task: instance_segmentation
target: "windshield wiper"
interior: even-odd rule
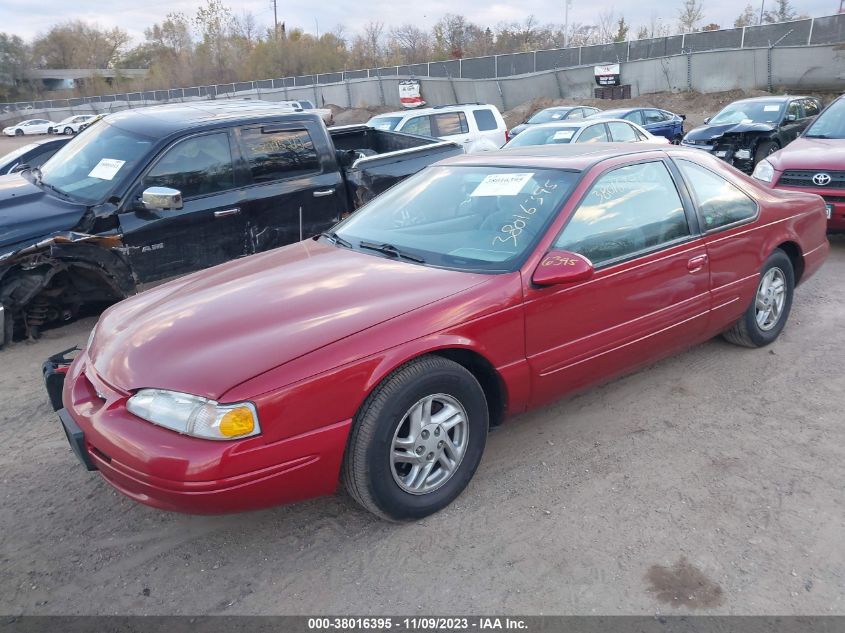
[[[406,259],[418,263],[425,263],[424,259],[414,255],[409,254],[399,249],[393,245],[385,243],[380,244],[366,241],[360,241],[359,246],[360,248],[378,251],[384,254]]]
[[[321,232],[321,236],[338,245],[348,248],[353,248],[352,244],[346,240],[342,238],[335,232]]]
[[[48,183],[44,183],[39,177],[36,182],[39,185],[49,189],[55,193],[59,196],[67,200],[73,200],[73,197],[63,191],[52,185]]]

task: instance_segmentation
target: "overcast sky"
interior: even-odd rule
[[[354,33],[370,20],[383,21],[388,28],[408,22],[429,28],[439,17],[448,12],[461,13],[475,23],[491,27],[503,21],[519,21],[532,14],[541,22],[564,23],[563,0],[525,0],[493,3],[489,0],[464,0],[460,3],[448,0],[278,0],[280,21],[285,21],[289,28],[300,27],[309,32],[332,30],[336,24],[344,24],[347,34]],[[54,23],[72,19],[80,19],[98,23],[102,26],[118,26],[130,32],[138,43],[143,40],[143,29],[162,19],[170,11],[179,10],[192,15],[201,0],[75,0],[71,2],[19,0],[1,0],[0,5],[0,29],[28,40],[45,31]],[[681,0],[664,0],[652,3],[639,0],[622,0],[612,3],[599,4],[585,0],[571,0],[570,22],[595,23],[597,13],[610,9],[624,16],[633,27],[650,21],[652,13],[675,26]],[[729,28],[748,0],[704,0],[704,24],[713,22]],[[272,0],[222,0],[236,12],[251,11],[260,26],[271,26],[273,21]],[[815,16],[835,14],[839,7],[839,0],[793,0],[792,4],[800,12]],[[775,0],[765,0],[767,9],[773,7]],[[761,0],[753,0],[752,4],[759,10]]]

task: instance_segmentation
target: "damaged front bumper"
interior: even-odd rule
[[[726,143],[720,143],[718,139],[714,139],[706,144],[686,141],[681,142],[683,146],[701,150],[712,154],[738,169],[750,174],[753,169],[753,160],[754,154],[753,150],[749,148],[739,147],[735,145]]]

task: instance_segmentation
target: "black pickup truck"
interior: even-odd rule
[[[143,285],[298,241],[328,229],[339,219],[401,179],[438,160],[463,151],[457,144],[406,134],[372,129],[363,125],[327,129],[317,114],[285,112],[273,104],[261,102],[208,103],[158,106],[112,114],[80,134],[40,168],[0,177],[0,346],[14,338],[37,337],[41,327],[114,302],[138,291]]]

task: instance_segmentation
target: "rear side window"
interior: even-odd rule
[[[298,176],[310,172],[319,171],[320,167],[317,153],[309,133],[304,129],[286,129],[263,133],[261,127],[242,130],[241,137],[245,155],[254,183],[263,183]]]
[[[401,131],[408,133],[431,137],[436,135],[435,134],[432,129],[431,120],[431,116],[420,116],[409,120],[402,128]]]
[[[629,113],[622,118],[633,122],[640,125],[644,124],[642,115],[640,110],[636,110]]]
[[[596,266],[655,248],[690,235],[690,230],[679,194],[667,169],[662,162],[648,162],[615,169],[599,177],[593,185],[556,241],[555,246],[587,257]]]
[[[432,115],[432,126],[436,131],[435,136],[441,137],[446,136],[462,134],[467,134],[469,131],[467,120],[463,112],[451,112]]]
[[[753,218],[757,213],[757,206],[755,202],[737,187],[720,176],[697,164],[686,160],[676,160],[677,164],[683,175],[688,182],[695,200],[703,230],[708,231]]]
[[[610,133],[614,142],[635,142],[638,140],[638,136],[632,126],[627,123],[621,122],[608,122],[607,124],[610,130]]]
[[[491,110],[487,109],[481,109],[479,110],[474,110],[473,113],[474,118],[479,131],[485,131],[496,130],[498,126],[495,118]]]
[[[179,190],[184,198],[189,198],[212,194],[234,188],[234,172],[228,134],[224,132],[194,137],[179,142],[168,150],[149,171],[144,179],[144,188],[154,186],[168,187]]]
[[[606,131],[605,124],[601,123],[602,124],[597,124],[586,127],[576,141],[579,143],[608,142],[609,138]]]
[[[805,116],[810,117],[818,115],[821,109],[819,104],[816,100],[812,99],[808,99],[804,101],[804,106]]]

